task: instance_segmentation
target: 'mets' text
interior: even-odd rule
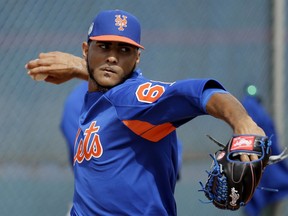
[[[100,127],[96,125],[96,121],[93,121],[87,129],[85,130],[83,139],[78,140],[81,131],[79,128],[78,130],[75,141],[75,146],[73,146],[78,148],[73,152],[75,152],[74,159],[74,166],[76,162],[81,163],[82,163],[84,159],[88,161],[92,158],[92,157],[97,158],[101,157],[103,150],[100,140],[99,136],[97,133]],[[78,146],[77,146],[77,142],[78,142]]]

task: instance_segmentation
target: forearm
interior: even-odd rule
[[[233,130],[234,134],[252,134],[265,135],[264,131],[259,127],[257,125],[247,113],[245,109],[239,101],[235,97],[230,94],[215,93],[211,97],[207,103],[206,108],[208,114],[215,117],[223,120],[230,125]]]
[[[73,69],[74,77],[80,79],[84,80],[88,80],[89,77],[86,65],[86,61],[84,59],[77,57],[77,63]]]

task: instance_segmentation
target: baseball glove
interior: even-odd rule
[[[287,157],[284,153],[285,149],[280,156],[271,156],[271,140],[267,137],[251,135],[236,135],[231,138],[226,146],[225,146],[209,136],[208,137],[218,144],[222,148],[213,155],[215,156],[209,155],[213,158],[211,171],[207,171],[208,175],[208,179],[205,185],[200,182],[201,185],[205,195],[217,208],[233,210],[236,210],[248,203],[252,197],[257,186],[260,181],[263,172],[266,166],[280,161]],[[257,160],[246,162],[242,162],[240,159],[241,154],[253,155],[252,154],[259,156]]]

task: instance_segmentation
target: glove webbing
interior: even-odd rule
[[[222,170],[220,166],[215,157],[210,154],[210,155],[214,162],[213,166],[213,170],[209,172],[206,169],[207,174],[211,177],[207,180],[206,187],[204,186],[202,182],[199,182],[202,188],[203,189],[198,191],[204,191],[205,193],[211,201],[215,200],[219,202],[226,201],[226,198],[228,194],[227,180],[226,176],[222,175]],[[217,192],[217,194],[215,194],[211,193],[213,185],[213,184],[215,181],[215,176],[217,179],[216,181],[218,182],[216,190]]]

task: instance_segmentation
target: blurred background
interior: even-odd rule
[[[124,0],[120,1],[114,0],[0,0],[0,178],[0,215],[7,216],[39,216],[62,216],[67,214],[73,194],[73,175],[68,160],[68,153],[65,141],[59,129],[64,101],[71,90],[80,81],[76,80],[60,85],[53,85],[43,82],[36,82],[28,76],[24,66],[29,60],[37,58],[39,52],[62,51],[81,56],[81,43],[86,40],[86,34],[93,18],[102,9],[121,9],[126,10],[137,16],[142,24],[142,44],[146,47],[141,56],[140,68],[145,76],[154,80],[169,81],[190,78],[216,78],[233,94],[240,100],[244,95],[243,87],[250,83],[255,84],[266,108],[276,122],[281,145],[286,146],[288,117],[284,112],[287,102],[287,80],[285,63],[288,57],[284,55],[287,48],[287,38],[285,30],[288,24],[286,12],[288,7],[283,0],[217,0]],[[179,216],[194,215],[244,215],[244,211],[230,212],[217,210],[210,204],[203,204],[199,200],[207,201],[200,189],[199,181],[205,182],[207,176],[204,170],[209,170],[211,161],[208,154],[219,149],[206,137],[207,133],[225,144],[233,132],[222,122],[209,117],[199,117],[179,129],[179,136],[183,143],[183,163],[180,180],[177,185],[175,194],[178,206]],[[282,213],[288,215],[287,207]]]

